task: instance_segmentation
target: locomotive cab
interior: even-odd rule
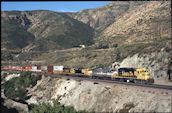
[[[135,76],[137,76],[137,79],[144,80],[144,81],[148,81],[149,83],[152,82],[150,83],[154,82],[153,79],[153,78],[150,74],[150,73],[147,68],[140,68],[136,69],[136,71],[134,73]]]
[[[86,75],[91,76],[93,73],[94,72],[90,69],[82,69],[82,74],[83,72],[85,76]]]

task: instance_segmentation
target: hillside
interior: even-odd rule
[[[78,55],[74,54],[77,62],[81,60],[87,63],[81,63],[81,65],[92,64],[93,61],[94,66],[101,64],[105,66],[110,66],[111,63],[115,61],[121,61],[128,56],[131,56],[137,53],[142,54],[150,54],[153,52],[160,52],[163,47],[165,51],[170,52],[171,50],[171,30],[170,1],[155,1],[151,2],[147,1],[132,2],[127,1],[123,2],[111,2],[103,7],[88,10],[84,10],[77,13],[73,13],[69,14],[71,16],[89,25],[97,30],[98,27],[96,27],[92,24],[95,19],[88,19],[95,15],[97,19],[106,18],[112,18],[112,16],[116,16],[116,19],[113,18],[111,22],[112,24],[107,27],[95,39],[94,37],[95,42],[92,46],[88,47],[87,52],[79,51],[77,49]],[[113,12],[117,12],[122,15],[120,16],[116,14],[112,14],[108,16],[103,16],[104,12],[109,13],[109,11]],[[66,54],[68,57],[68,61],[74,61],[72,56],[67,54],[70,50]],[[128,6],[129,8],[124,11],[120,9]],[[86,55],[81,59],[82,54],[86,54],[87,53],[90,55]],[[107,21],[103,20],[104,23],[108,23],[108,19]],[[105,26],[107,25],[103,24],[99,25]],[[38,59],[42,59],[45,57],[41,57]],[[98,50],[102,50],[103,55],[102,53]],[[99,13],[100,13],[99,17],[97,14]],[[108,61],[104,60],[108,58]],[[87,20],[88,21],[84,21],[84,19]],[[65,52],[63,56],[65,57]],[[67,65],[70,63],[66,63]]]
[[[136,7],[140,5],[146,3],[144,2],[139,1],[135,2],[129,1],[122,2],[124,1],[118,1],[114,2],[111,2],[106,5],[103,7],[94,8],[92,9],[82,10],[76,13],[69,13],[68,15],[80,21],[89,25],[96,30],[96,34],[99,35],[99,33],[116,21],[118,20],[118,18],[122,17],[127,11],[131,9],[131,10]]]
[[[154,1],[150,2],[148,1],[143,4],[130,10],[130,9],[122,16],[116,21],[108,27],[101,33],[100,37],[97,38],[97,42],[100,43],[107,43],[111,48],[114,44],[119,43],[117,40],[121,43],[126,45],[127,44],[132,44],[140,42],[146,42],[144,43],[150,42],[150,40],[158,38],[163,38],[161,39],[168,37],[170,38],[171,34],[171,21],[170,6],[170,2],[168,1]]]
[[[12,49],[11,45],[14,45],[18,48],[22,49],[26,47],[25,49],[31,49],[39,51],[43,51],[57,49],[62,49],[74,47],[79,45],[82,44],[88,45],[92,43],[92,39],[93,31],[89,26],[70,17],[63,13],[58,13],[50,11],[39,10],[37,11],[27,11],[23,12],[17,11],[8,11],[2,12],[1,16],[2,20],[1,22],[2,24],[2,33],[3,31],[2,39],[3,47],[5,47],[9,49]],[[27,37],[32,38],[31,42],[27,43],[21,43],[23,42],[22,37],[25,37],[25,41],[27,41]],[[23,44],[21,45],[17,45],[18,43]],[[8,43],[8,42],[12,44],[10,45]],[[17,38],[13,37],[16,36]],[[4,40],[7,39],[6,41]]]
[[[34,36],[34,35],[27,31],[27,28],[21,25],[16,21],[15,20],[11,20],[1,17],[1,31],[2,35],[1,39],[2,43],[1,41],[2,46],[1,44],[1,49],[5,50],[6,49],[21,49],[26,46],[33,41],[35,37]]]

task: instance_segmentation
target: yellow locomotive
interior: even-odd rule
[[[60,74],[67,75],[71,75],[83,77],[88,77],[92,75],[93,71],[89,69],[75,68],[63,68],[63,72]]]
[[[120,68],[118,69],[118,73],[116,73],[112,74],[112,79],[118,80],[120,81],[124,81],[138,83],[153,83],[154,81],[153,77],[151,76],[147,68],[141,67],[143,68],[136,68],[138,69],[132,68]]]

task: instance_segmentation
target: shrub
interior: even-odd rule
[[[100,64],[95,67],[97,68],[104,68],[104,65],[102,64]]]
[[[55,102],[54,100],[53,105],[52,107],[49,103],[43,103],[38,105],[32,104],[31,107],[31,112],[34,113],[85,113],[87,112],[83,110],[81,111],[77,111],[71,106],[65,106],[59,103],[60,102]],[[93,111],[90,113],[95,113]]]
[[[4,84],[5,90],[4,92],[7,97],[11,99],[15,99],[18,98],[20,100],[25,101],[27,98],[27,93],[25,89],[31,85],[33,86],[36,85],[37,79],[38,81],[41,77],[40,75],[38,76],[31,75],[33,74],[30,72],[21,72],[19,77],[16,77],[11,79]]]
[[[95,48],[97,49],[105,49],[109,48],[108,44],[104,44],[106,43],[98,45],[99,46]]]

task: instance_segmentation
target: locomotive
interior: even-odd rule
[[[63,72],[60,74],[67,75],[72,75],[82,77],[88,77],[92,75],[93,71],[89,69],[75,68],[63,68]]]

